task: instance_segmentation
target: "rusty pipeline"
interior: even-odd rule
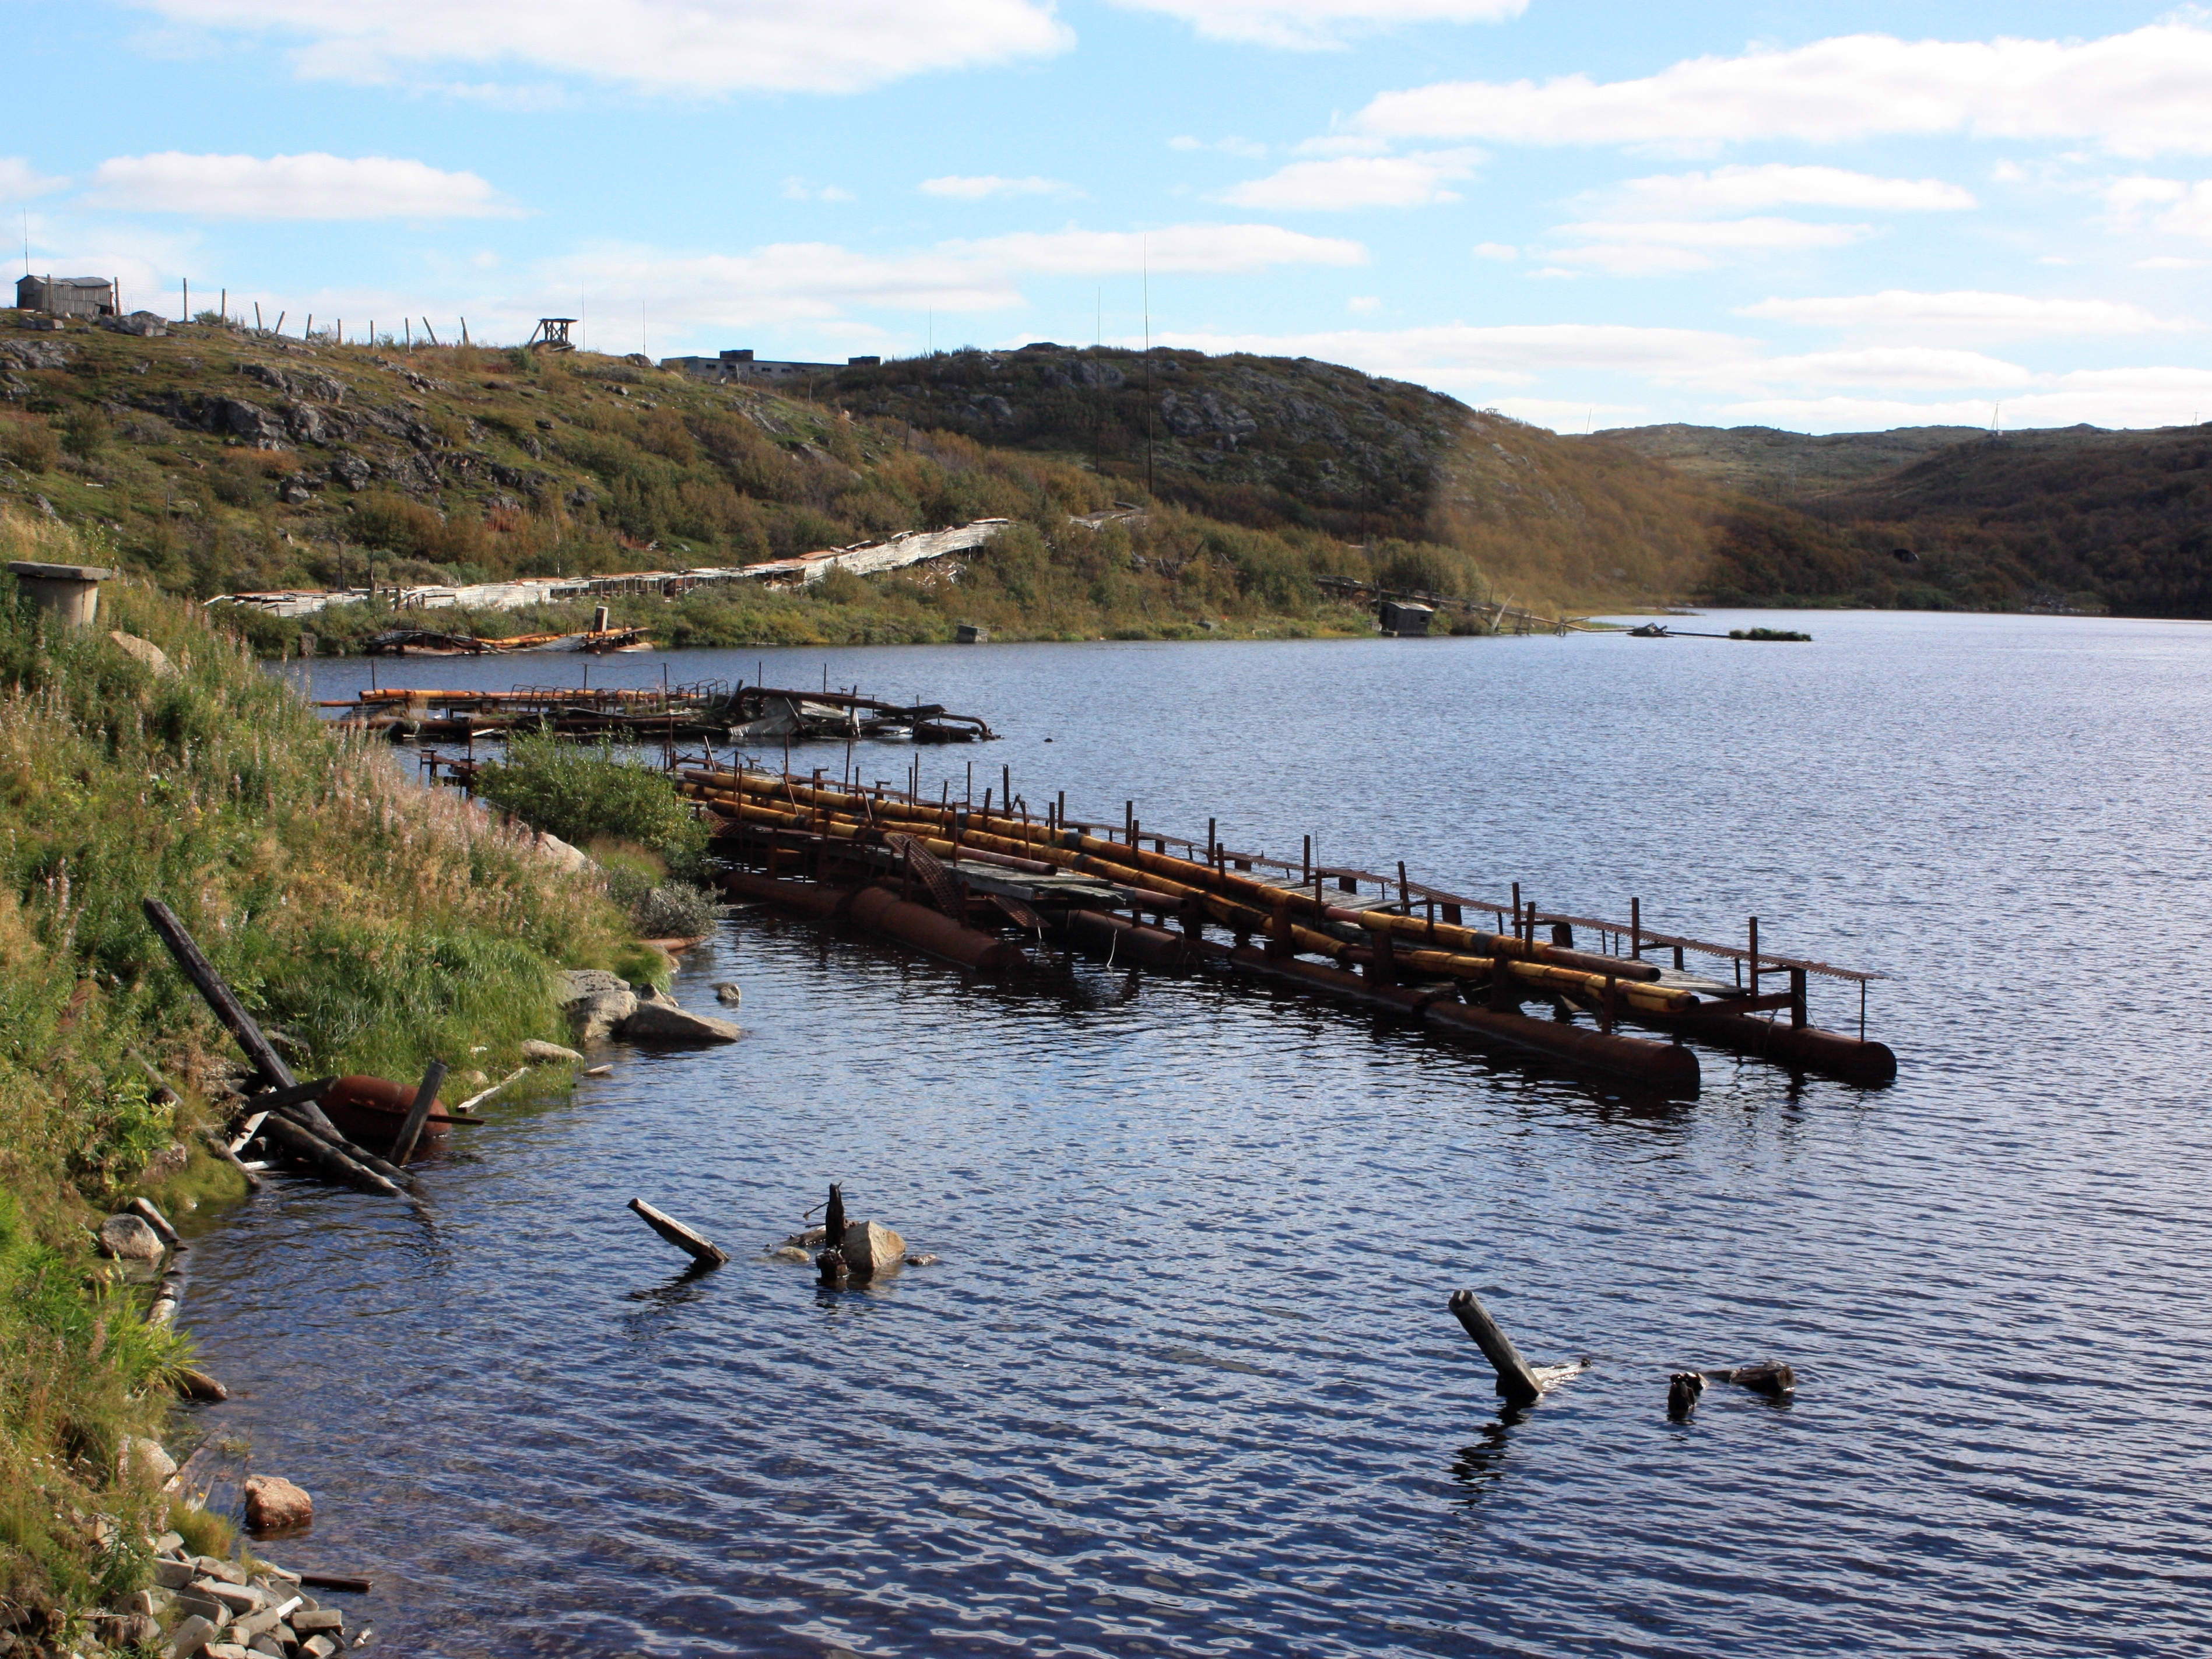
[[[1695,1096],[1700,1086],[1700,1071],[1695,1054],[1686,1048],[1644,1038],[1593,1031],[1576,1025],[1452,1001],[1437,1000],[1427,1004],[1423,1015],[1431,1028],[1452,1036],[1470,1036],[1622,1076],[1668,1096]]]
[[[1818,1071],[1855,1084],[1878,1085],[1893,1082],[1897,1071],[1896,1055],[1887,1045],[1818,1028],[1717,1012],[1668,1015],[1637,1010],[1637,1020],[1699,1041],[1798,1069]]]
[[[969,927],[930,908],[903,900],[889,888],[871,885],[854,892],[845,912],[851,921],[973,969],[996,970],[1023,967],[1028,960],[1019,946]]]
[[[781,879],[744,871],[725,871],[714,878],[726,892],[769,902],[816,917],[828,919],[840,915],[853,896],[853,890]]]

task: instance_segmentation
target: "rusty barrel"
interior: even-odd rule
[[[854,923],[969,968],[993,970],[1021,967],[1027,960],[1018,945],[970,927],[933,909],[902,900],[887,887],[869,886],[854,892],[845,914]]]

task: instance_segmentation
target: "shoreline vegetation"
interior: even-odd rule
[[[163,1494],[164,1469],[131,1449],[138,1440],[190,1439],[176,1404],[193,1351],[189,1338],[144,1322],[151,1286],[128,1282],[94,1247],[102,1218],[143,1194],[191,1236],[197,1219],[245,1196],[242,1174],[211,1151],[239,1066],[229,1039],[171,961],[140,911],[149,894],[170,903],[257,1018],[314,1072],[416,1078],[434,1053],[500,1074],[532,1040],[563,1040],[560,970],[605,967],[631,981],[665,978],[666,957],[641,943],[600,869],[548,859],[531,836],[451,795],[414,787],[380,743],[332,731],[200,608],[131,581],[105,584],[96,626],[70,629],[38,609],[0,572],[0,789],[5,799],[0,909],[0,1620],[30,1651],[89,1652],[96,1610],[118,1607],[152,1572],[150,1540],[173,1526],[220,1554],[225,1529]],[[88,564],[96,554],[71,530],[0,511],[0,545],[7,558]],[[647,874],[667,866],[641,850],[632,861]]]

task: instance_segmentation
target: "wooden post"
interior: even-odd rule
[[[1541,1390],[1532,1371],[1509,1337],[1499,1328],[1472,1291],[1464,1289],[1452,1292],[1448,1306],[1498,1372],[1497,1392],[1512,1406],[1524,1407],[1534,1405],[1540,1399]]]
[[[1632,897],[1631,957],[1640,960],[1641,948],[1640,897]]]
[[[415,1148],[448,1069],[441,1060],[433,1059],[428,1064],[406,1119],[393,1146],[390,1162],[403,1166]]]
[[[717,1267],[728,1262],[729,1255],[707,1238],[641,1200],[633,1199],[628,1206],[664,1239],[686,1253],[702,1267]]]
[[[1748,921],[1748,988],[1753,996],[1759,994],[1759,919],[1753,915]]]
[[[1791,1001],[1790,1009],[1792,1027],[1804,1027],[1808,1022],[1807,999],[1807,971],[1801,968],[1791,968],[1789,971]]]
[[[1309,834],[1303,838],[1301,885],[1310,879],[1313,869],[1313,856],[1312,836]]]
[[[165,903],[149,896],[142,902],[145,915],[180,968],[272,1087],[283,1090],[295,1086],[297,1080],[254,1021],[203,954],[179,921]]]

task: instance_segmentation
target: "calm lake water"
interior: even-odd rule
[[[427,1176],[434,1215],[286,1179],[200,1241],[185,1321],[236,1397],[203,1418],[315,1494],[317,1525],[276,1558],[374,1574],[364,1607],[390,1650],[427,1655],[2172,1655],[2212,1645],[2212,1205],[2206,1194],[2212,628],[2075,618],[1741,613],[1684,625],[1803,625],[1812,646],[1607,638],[687,653],[671,672],[925,696],[989,720],[1005,742],[921,753],[925,783],[1009,766],[1030,800],[1201,835],[1381,868],[1486,895],[1516,879],[1540,903],[1729,939],[1755,913],[1771,949],[1879,969],[1869,1025],[1901,1058],[1895,1085],[1866,1091],[1705,1050],[1701,1097],[1660,1104],[1314,1003],[1077,961],[1002,985],[751,909],[684,963],[678,998],[712,1010],[711,981],[741,981],[746,1040],[715,1052],[611,1051],[616,1072],[561,1099],[512,1102]],[[863,1293],[819,1292],[808,1269],[758,1260],[830,1182],[942,1261]],[[1502,1420],[1488,1370],[1444,1305],[1473,1286],[1533,1359],[1596,1361],[1522,1420]],[[1801,1375],[1787,1406],[1716,1388],[1686,1427],[1664,1419],[1667,1373],[1774,1356]],[[623,1209],[641,1195],[702,1228],[738,1257],[702,1279]],[[572,672],[576,659],[406,665],[408,683],[501,685]],[[660,658],[594,662],[592,682],[659,683]],[[1815,1021],[1854,1024],[1856,995],[1814,981]],[[863,775],[902,776],[911,750],[863,745]],[[364,665],[323,663],[317,691],[347,694]]]

